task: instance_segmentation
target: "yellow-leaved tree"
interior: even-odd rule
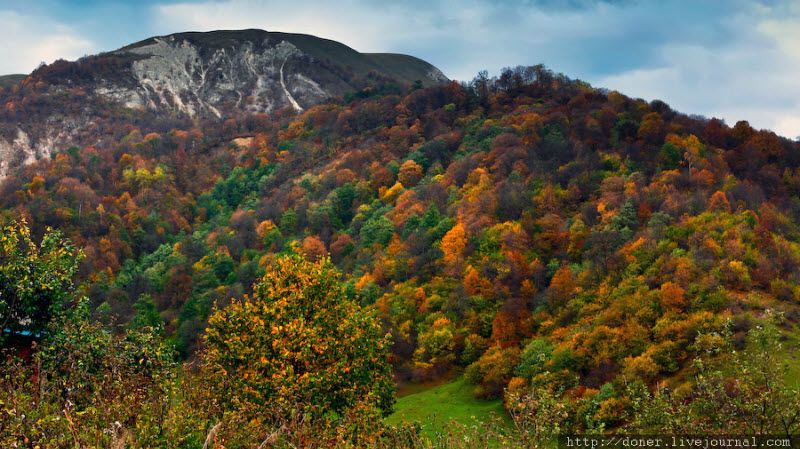
[[[205,337],[207,349],[204,363],[224,424],[230,427],[243,423],[253,427],[246,432],[230,432],[239,436],[252,432],[265,441],[284,441],[304,447],[332,444],[341,440],[363,442],[375,436],[380,417],[390,412],[394,401],[394,388],[389,360],[389,341],[376,318],[346,297],[340,278],[340,274],[327,257],[313,263],[299,256],[284,256],[276,259],[260,282],[255,285],[252,297],[246,296],[217,311],[211,316]]]

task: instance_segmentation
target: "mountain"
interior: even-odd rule
[[[84,133],[98,125],[98,119],[110,116],[125,117],[131,113],[141,112],[162,116],[226,118],[243,113],[270,113],[289,106],[296,111],[367,88],[387,84],[409,85],[418,82],[425,87],[448,82],[447,78],[431,64],[411,56],[385,53],[363,54],[337,42],[308,35],[270,32],[251,29],[238,31],[190,32],[150,38],[111,52],[83,58],[75,62],[59,61],[36,70],[15,88],[20,76],[12,75],[0,78],[0,86],[7,86],[5,95],[0,95],[5,111],[0,118],[0,179],[12,167],[27,163],[74,144],[84,144],[97,137],[94,132]]]
[[[22,81],[27,75],[21,74],[10,74],[8,75],[4,75],[0,76],[0,88],[5,88],[12,87]]]

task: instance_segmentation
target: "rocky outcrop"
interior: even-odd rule
[[[46,125],[45,129],[40,131],[40,137],[34,141],[28,133],[20,127],[16,128],[14,137],[10,139],[0,138],[0,181],[4,178],[13,167],[29,164],[39,159],[50,157],[52,153],[65,148],[64,145],[72,140],[74,127],[62,122],[58,125],[52,124]]]
[[[111,83],[96,90],[98,94],[120,101],[130,107],[144,107],[155,110],[172,110],[192,116],[199,114],[212,114],[220,118],[225,110],[236,109],[253,112],[267,112],[289,105],[300,112],[306,106],[327,100],[332,95],[312,79],[313,74],[288,69],[299,67],[308,62],[308,56],[291,43],[283,40],[271,46],[268,42],[259,45],[246,40],[236,47],[215,49],[209,56],[203,57],[199,48],[186,40],[180,40],[174,37],[155,38],[153,43],[134,48],[126,51],[145,57],[132,63],[131,73],[137,84],[129,88],[116,86]]]

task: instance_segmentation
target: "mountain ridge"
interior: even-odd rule
[[[102,117],[140,114],[193,119],[197,117],[215,119],[229,118],[240,114],[271,113],[287,107],[298,111],[370,87],[389,84],[410,85],[418,81],[423,86],[431,86],[449,81],[438,68],[414,56],[385,53],[364,54],[338,42],[309,35],[249,29],[178,33],[145,39],[112,51],[82,58],[72,62],[62,60],[43,66],[26,76],[5,76],[1,79],[8,87],[0,91],[0,101],[5,105],[0,116],[0,178],[4,177],[10,169],[50,155],[57,150],[88,143],[83,134],[90,140],[97,137],[91,130]]]

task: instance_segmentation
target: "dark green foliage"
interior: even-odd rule
[[[293,235],[296,229],[297,225],[297,215],[294,209],[288,209],[281,215],[280,222],[280,229],[283,234],[288,235]]]
[[[49,324],[51,319],[62,316],[73,301],[72,295],[74,290],[73,277],[83,256],[82,252],[76,248],[58,232],[48,229],[40,243],[35,243],[32,239],[30,230],[25,222],[18,222],[0,228],[0,342],[9,335],[20,333],[31,335],[40,335]]]
[[[662,160],[662,166],[667,169],[673,169],[678,168],[683,156],[675,145],[667,141],[661,148],[660,153],[660,157]]]
[[[145,294],[140,296],[134,305],[135,315],[132,319],[129,325],[131,329],[140,329],[149,328],[155,330],[160,330],[162,327],[162,321],[152,297],[149,295]]]
[[[520,362],[516,369],[515,374],[520,377],[529,378],[540,373],[545,369],[545,365],[551,360],[553,348],[552,344],[545,340],[541,339],[536,339],[527,344],[520,357]]]
[[[394,232],[394,225],[383,215],[376,216],[367,220],[361,229],[360,234],[361,241],[364,245],[368,246],[376,243],[382,246],[385,246],[391,238]]]

